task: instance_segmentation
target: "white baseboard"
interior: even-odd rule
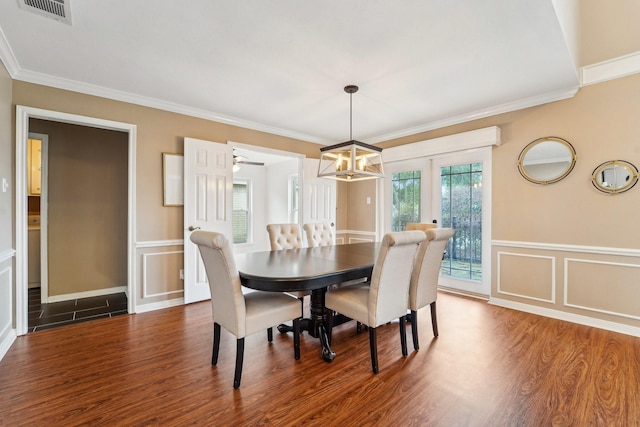
[[[490,304],[538,315],[593,327],[633,336],[640,337],[640,328],[614,322],[603,320],[581,315],[545,308],[498,298],[491,297],[488,302]]]
[[[141,313],[153,311],[172,307],[177,306],[184,305],[184,298],[176,298],[168,300],[159,302],[143,304],[136,304],[136,313]]]
[[[72,300],[76,299],[92,297],[112,294],[124,292],[127,293],[127,286],[119,286],[117,287],[107,288],[89,291],[67,294],[59,295],[48,297],[47,302],[49,303]]]
[[[0,361],[2,360],[16,339],[17,335],[16,330],[14,329],[10,329],[6,334],[0,343]]]

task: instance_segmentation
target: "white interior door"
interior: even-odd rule
[[[335,180],[331,179],[317,177],[319,163],[319,159],[312,159],[304,158],[303,193],[302,192],[303,203],[302,212],[303,223],[311,223],[326,222],[332,225],[333,233],[334,243],[335,245],[336,228],[335,230],[336,218],[336,192],[337,184]]]
[[[232,209],[231,202],[232,198],[233,176],[232,170],[233,162],[232,146],[224,144],[190,138],[185,138],[184,143],[184,296],[185,304],[203,300],[210,299],[210,292],[206,272],[196,245],[191,242],[189,236],[193,230],[198,229],[223,233],[230,239],[232,235]]]

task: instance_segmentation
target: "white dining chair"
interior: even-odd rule
[[[370,282],[356,284],[340,287],[326,294],[325,304],[328,309],[342,314],[367,326],[369,331],[370,351],[372,371],[378,374],[377,341],[376,331],[378,327],[399,318],[402,355],[406,357],[408,353],[406,342],[406,319],[410,279],[415,257],[419,244],[427,238],[423,231],[403,231],[401,232],[387,233],[383,238],[373,270]],[[332,321],[330,316],[329,321],[329,335],[331,343]]]
[[[197,245],[204,263],[210,288],[214,327],[212,365],[216,365],[218,361],[221,326],[237,337],[237,344],[235,370],[233,385],[236,390],[240,386],[243,362],[245,337],[260,330],[268,329],[268,341],[272,341],[272,327],[286,321],[293,320],[294,344],[294,359],[300,359],[300,332],[299,321],[302,315],[300,304],[297,299],[284,293],[255,291],[243,295],[240,277],[229,241],[223,234],[206,231],[194,231],[189,238]]]
[[[334,238],[331,225],[325,222],[320,223],[305,223],[303,226],[304,231],[307,238],[308,247],[330,246],[334,244]]]
[[[438,337],[438,330],[436,308],[437,291],[438,281],[443,255],[449,240],[456,232],[451,228],[432,228],[425,231],[426,236],[426,240],[420,244],[411,276],[409,292],[409,307],[411,319],[411,326],[413,342],[413,346],[415,350],[419,350],[418,327],[418,310],[429,305],[431,312],[432,326],[434,337]]]
[[[303,241],[301,231],[299,225],[294,223],[286,223],[282,224],[268,224],[266,228],[269,236],[270,245],[272,250],[300,249],[303,245]],[[299,299],[302,310],[304,306],[304,297],[311,293],[307,291],[290,291],[289,294]],[[292,332],[294,330],[290,325],[282,324],[278,326],[278,331],[282,333]]]
[[[298,224],[267,224],[267,230],[271,246],[271,250],[296,249],[301,248],[303,245],[302,235]]]

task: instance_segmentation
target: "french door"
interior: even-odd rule
[[[449,242],[442,264],[439,285],[445,287],[483,295],[490,295],[490,273],[491,178],[491,151],[488,149],[475,152],[437,157],[432,159],[432,212],[441,227],[450,227],[455,229],[455,234]]]

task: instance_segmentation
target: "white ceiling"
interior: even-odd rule
[[[53,86],[174,111],[324,144],[337,143],[349,139],[349,95],[342,90],[345,85],[356,84],[361,88],[353,97],[353,138],[371,143],[515,109],[523,108],[573,96],[579,85],[577,72],[552,0],[360,0],[338,1],[298,0],[192,0],[188,1],[70,0],[72,26],[19,9],[17,0],[0,1],[0,57],[14,79]]]

